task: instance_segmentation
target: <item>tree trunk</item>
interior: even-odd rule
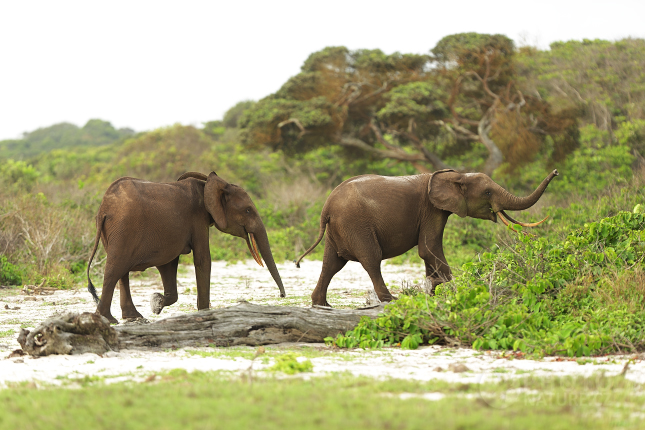
[[[190,314],[166,318],[150,324],[127,324],[111,327],[106,319],[90,313],[64,315],[52,317],[31,332],[22,329],[18,341],[26,353],[36,356],[55,354],[80,354],[89,352],[102,354],[110,350],[130,349],[159,350],[189,346],[200,347],[211,345],[222,346],[249,345],[253,346],[289,342],[324,342],[324,338],[336,336],[354,328],[362,316],[376,317],[383,309],[383,305],[355,310],[344,310],[318,307],[308,308],[257,305],[242,301],[238,306],[201,311]]]
[[[483,172],[492,178],[494,172],[503,162],[503,155],[500,149],[490,137],[490,132],[492,128],[495,114],[495,109],[498,102],[496,101],[479,121],[478,128],[478,133],[480,140],[488,150],[489,154],[483,168]]]

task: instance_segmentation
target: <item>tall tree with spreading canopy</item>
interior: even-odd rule
[[[446,37],[427,55],[393,53],[388,55],[379,50],[361,50],[351,51],[344,47],[329,47],[311,55],[305,62],[300,73],[287,81],[279,91],[261,100],[245,112],[239,121],[244,144],[253,147],[269,147],[290,154],[308,151],[324,145],[337,145],[374,156],[410,163],[421,173],[451,166],[466,170],[482,170],[489,175],[506,161],[512,167],[526,161],[542,146],[547,135],[557,136],[553,141],[562,140],[559,135],[568,135],[575,143],[577,135],[566,132],[576,125],[575,117],[557,123],[555,127],[549,122],[555,117],[550,106],[542,100],[525,96],[514,82],[514,44],[506,36],[466,33]]]

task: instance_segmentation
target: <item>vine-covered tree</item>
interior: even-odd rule
[[[287,154],[308,151],[323,145],[337,145],[360,150],[379,157],[410,163],[421,172],[453,166],[462,169],[478,169],[490,174],[504,162],[513,167],[531,159],[547,140],[563,147],[565,152],[574,149],[577,140],[575,116],[568,112],[553,113],[553,109],[545,101],[525,95],[515,82],[513,42],[505,36],[466,33],[446,37],[427,55],[393,53],[389,56],[378,50],[361,50],[351,51],[344,47],[329,47],[311,55],[305,62],[300,73],[287,81],[278,92],[267,97],[245,111],[239,122],[244,143],[249,146],[281,149]]]

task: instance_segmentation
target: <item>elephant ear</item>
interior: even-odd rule
[[[467,215],[467,204],[465,196],[465,184],[463,183],[461,174],[451,169],[445,169],[434,172],[428,183],[428,193],[430,201],[437,208],[454,213],[463,218]]]
[[[227,228],[226,209],[226,196],[230,191],[230,184],[218,176],[215,172],[211,172],[207,178],[204,190],[204,203],[207,210],[213,218],[218,228],[222,230]]]

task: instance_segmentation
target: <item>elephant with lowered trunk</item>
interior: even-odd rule
[[[462,217],[468,216],[497,222],[497,217],[508,225],[514,223],[533,228],[545,220],[531,224],[518,222],[506,214],[506,210],[518,211],[528,209],[537,202],[552,179],[559,174],[556,169],[548,175],[531,195],[521,198],[512,195],[483,173],[459,173],[449,168],[434,173],[400,177],[388,177],[373,175],[363,175],[346,180],[333,190],[326,202],[321,213],[319,238],[295,263],[299,267],[300,260],[319,244],[327,228],[322,271],[312,295],[313,305],[329,306],[326,299],[327,289],[332,278],[350,260],[360,262],[371,278],[376,293],[381,301],[390,301],[394,298],[387,289],[381,274],[380,265],[382,260],[400,255],[417,245],[419,256],[425,261],[426,277],[431,280],[433,289],[439,284],[452,278],[451,270],[446,261],[442,244],[444,228],[449,216],[454,213]]]
[[[154,294],[150,302],[154,312],[160,313],[163,308],[176,302],[178,298],[177,285],[177,271],[180,254],[193,253],[197,287],[197,309],[209,309],[211,262],[209,244],[209,227],[213,225],[222,232],[245,239],[252,256],[258,264],[263,265],[258,249],[280,291],[281,297],[285,296],[284,288],[271,251],[266,231],[256,207],[246,192],[240,187],[227,182],[212,172],[208,175],[188,171],[172,183],[156,183],[128,177],[118,179],[110,185],[104,196],[96,218],[97,232],[94,247],[88,265],[88,289],[98,304],[97,313],[104,316],[111,322],[116,323],[116,319],[111,315],[110,308],[115,286],[119,282],[122,319],[133,319],[142,317],[133,304],[129,286],[129,271],[142,271],[155,265],[160,273],[164,289],[164,295]],[[107,253],[102,292],[100,300],[89,276],[89,269],[100,239]]]

